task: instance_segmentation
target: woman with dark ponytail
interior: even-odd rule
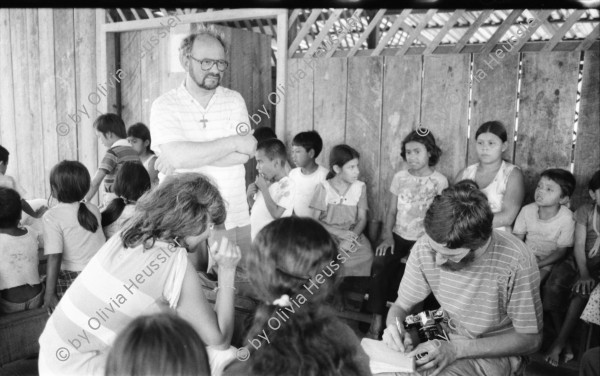
[[[348,376],[371,375],[368,357],[361,347],[358,339],[350,328],[339,320],[327,304],[328,298],[335,291],[341,266],[348,259],[338,251],[336,243],[326,229],[313,219],[301,217],[287,217],[273,221],[259,232],[247,257],[248,273],[257,296],[262,302],[257,311],[247,339],[249,352],[238,350],[238,359],[242,359],[244,353],[250,357],[245,361],[233,362],[224,372],[224,376],[244,375],[279,376],[293,375],[314,376]]]
[[[101,223],[105,235],[108,240],[111,237],[117,232],[121,230],[128,219],[132,217],[135,210],[135,205],[137,201],[151,186],[150,176],[144,166],[140,163],[130,161],[123,164],[116,175],[113,187],[113,191],[118,197],[112,200],[106,209],[101,214]]]
[[[105,237],[100,226],[100,211],[94,204],[84,202],[84,198],[90,187],[91,180],[89,172],[84,165],[77,161],[62,161],[53,167],[50,176],[51,194],[59,203],[47,211],[43,217],[44,231],[44,254],[48,256],[47,266],[46,289],[44,299],[44,307],[51,312],[65,292],[89,261],[105,242]]]

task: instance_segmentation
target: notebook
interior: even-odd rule
[[[414,357],[407,357],[402,353],[389,348],[383,341],[378,341],[371,339],[365,338],[361,340],[361,345],[370,359],[370,368],[372,373],[375,374],[395,372],[415,372],[415,361]]]

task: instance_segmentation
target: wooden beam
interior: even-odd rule
[[[280,14],[287,11],[286,9],[272,8],[262,8],[260,9],[236,9],[199,13],[177,16],[179,25],[191,23],[210,23],[241,20],[248,19],[254,19],[275,18]],[[164,23],[164,17],[154,19],[134,21],[112,24],[107,24],[103,26],[103,31],[108,32],[123,32],[137,30],[143,30],[162,27],[161,23]]]
[[[531,26],[532,23],[527,22],[529,25],[527,31],[521,36],[517,38],[517,43],[514,45],[512,53],[519,52],[522,46],[527,42],[528,42],[531,37],[535,32],[542,24],[542,20],[547,19],[548,15],[553,11],[551,10],[542,10],[537,13],[531,12],[534,16],[534,22],[536,18],[539,22],[535,26]]]
[[[120,8],[116,8],[117,12],[121,18],[121,21],[119,22],[124,22],[128,21],[124,14]]]
[[[288,48],[287,50],[288,39],[287,35],[288,29],[288,16],[287,9],[283,9],[277,17],[277,44],[276,87],[286,88],[288,57]],[[281,101],[276,106],[276,119],[275,128],[280,136],[281,135],[285,134],[286,120],[286,104],[287,100],[286,95],[282,95]]]
[[[345,20],[347,24],[346,29],[351,37],[352,40],[354,41],[353,35],[352,28],[347,21],[347,19],[353,18],[359,21],[362,19],[360,17],[364,9],[357,9],[351,16],[346,19]],[[336,51],[338,46],[342,41],[341,39],[337,39],[335,42],[323,57],[324,58],[328,58],[332,56],[335,51]],[[343,27],[345,26],[340,23],[341,26]]]
[[[451,16],[429,45],[428,45],[423,54],[428,55],[435,50],[441,42],[444,36],[452,29],[454,25],[457,21],[464,13],[466,9],[457,9]]]
[[[567,51],[582,50],[582,42],[579,40],[560,41],[553,51],[555,52],[562,51]],[[522,47],[521,52],[540,52],[546,43],[545,41],[528,42]],[[445,55],[454,54],[455,45],[441,45],[436,49],[432,55]],[[485,44],[471,44],[466,46],[462,49],[461,54],[480,53]],[[405,55],[422,55],[426,47],[422,46],[413,46],[408,49]],[[387,48],[381,52],[380,56],[394,56],[398,48]],[[359,56],[372,56],[373,50],[371,49],[357,51],[354,55]],[[339,50],[334,53],[332,57],[347,57],[347,51]],[[600,41],[591,39],[592,45],[586,48],[588,49],[600,48]],[[493,47],[493,51],[500,48],[506,43],[499,43]],[[302,58],[304,53],[297,53],[290,58]]]
[[[482,12],[479,16],[472,24],[455,46],[454,53],[461,53],[461,51],[479,28],[489,17],[492,14],[493,10],[489,9],[491,10],[486,10]]]
[[[245,26],[249,31],[253,31],[253,28],[251,24],[248,20],[243,20],[243,22]]]
[[[151,9],[147,8],[143,8],[143,9],[145,12],[148,18],[148,19],[152,19],[155,18],[155,17]]]
[[[597,40],[596,40],[600,34],[600,24],[598,24],[586,38],[583,42],[581,42],[577,49],[580,50],[586,50],[590,49],[595,42],[597,42]]]
[[[275,28],[272,23],[270,18],[266,18],[266,21],[272,32],[273,37],[277,37],[277,32]]]
[[[494,47],[502,37],[503,37],[513,24],[516,19],[523,13],[523,9],[515,9],[509,14],[502,24],[498,27],[496,31],[491,37],[486,44],[481,52],[481,53],[488,54],[492,51]]]
[[[288,22],[288,23],[290,26],[294,25],[294,23],[298,17],[298,16],[301,11],[301,9],[297,8],[298,9],[294,9],[290,15]]]
[[[296,49],[297,49],[301,42],[308,33],[313,23],[315,22],[322,10],[320,9],[313,9],[310,15],[307,20],[304,24],[294,40],[291,44],[288,50],[288,55],[293,55]]]
[[[377,13],[371,20],[366,29],[355,43],[351,50],[344,56],[349,57],[354,56],[361,46],[362,44],[367,38],[374,28],[378,27],[382,19],[386,13],[387,9],[380,9]]]
[[[139,15],[134,8],[130,8],[131,11],[133,15],[136,20],[140,20],[141,19]]]
[[[332,14],[331,12],[329,19],[325,23],[323,28],[312,44],[309,48],[305,55],[305,56],[312,57],[314,53],[320,45],[327,35],[329,37],[329,31],[333,25],[338,19],[343,9],[336,9]]]
[[[549,52],[561,41],[564,36],[572,27],[577,21],[585,11],[584,9],[580,9],[574,11],[563,24],[554,34],[550,40],[547,43],[542,52]]]
[[[106,16],[111,23],[115,22],[111,16],[109,11],[107,9],[106,14]]]
[[[387,44],[393,37],[396,33],[400,26],[405,20],[411,12],[411,9],[404,9],[394,22],[384,37],[380,40],[378,45],[371,55],[372,56],[378,56],[381,52],[387,45]]]
[[[397,52],[397,56],[403,56],[416,38],[427,24],[437,12],[437,9],[429,9],[423,18],[410,34],[409,34],[401,48]]]

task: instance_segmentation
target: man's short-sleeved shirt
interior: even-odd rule
[[[420,238],[413,246],[398,293],[397,304],[404,309],[408,309],[426,298],[431,291],[457,327],[458,334],[473,338],[506,332],[513,328],[520,333],[541,333],[543,325],[543,313],[539,290],[540,279],[536,261],[532,252],[514,235],[494,229],[491,241],[485,252],[477,257],[471,264],[460,270],[454,271],[443,269],[436,263],[436,252],[431,248],[426,235]]]
[[[295,192],[295,183],[287,176],[269,186],[269,193],[274,202],[280,207],[285,209],[281,217],[287,217],[291,216],[293,212]],[[274,220],[266,205],[264,196],[260,190],[256,194],[256,200],[252,208],[251,215],[251,237],[253,240],[261,229]]]
[[[103,180],[106,192],[112,192],[112,187],[114,183],[116,175],[123,163],[130,161],[141,163],[139,156],[126,139],[122,139],[117,141],[108,149],[99,166],[99,169],[104,171],[107,174]]]
[[[547,257],[559,248],[573,247],[574,239],[575,222],[571,210],[561,205],[557,214],[553,217],[547,220],[540,219],[538,213],[539,207],[536,203],[532,203],[522,208],[515,222],[513,233],[526,235],[525,243],[527,244],[539,260]]]
[[[208,142],[227,137],[237,135],[236,126],[241,123],[248,124],[249,120],[244,100],[238,92],[219,86],[205,109],[190,95],[183,83],[178,87],[164,94],[155,100],[152,106],[150,118],[150,128],[153,148],[160,153],[160,146],[172,142]],[[249,207],[246,199],[245,168],[243,164],[225,167],[207,166],[191,169],[179,169],[175,172],[195,172],[202,173],[212,178],[227,205],[227,217],[225,223],[225,229],[250,225]]]

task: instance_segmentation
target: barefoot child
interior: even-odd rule
[[[332,234],[339,244],[339,250],[346,255],[347,259],[343,264],[340,273],[341,277],[366,277],[370,275],[373,258],[372,248],[368,240],[363,234],[367,221],[367,213],[368,207],[366,189],[366,184],[358,180],[359,174],[359,152],[347,145],[338,145],[332,148],[329,159],[331,168],[326,181],[318,185],[309,206],[315,211],[314,217]]]
[[[130,126],[127,130],[127,138],[132,148],[138,153],[140,160],[150,176],[152,186],[158,185],[158,172],[155,167],[155,164],[157,157],[151,147],[151,136],[150,131],[144,123],[137,123]]]
[[[42,306],[44,289],[38,273],[38,234],[29,227],[20,227],[19,222],[21,218],[21,198],[15,190],[8,188],[0,187],[0,315],[38,308]]]
[[[105,147],[109,148],[99,166],[97,171],[92,180],[90,189],[85,198],[86,201],[90,201],[97,191],[101,183],[104,182],[104,187],[107,194],[104,197],[103,204],[107,205],[110,201],[116,197],[112,190],[116,174],[123,163],[127,161],[140,161],[138,154],[131,146],[127,140],[127,133],[122,119],[117,114],[108,113],[100,116],[95,120],[94,125],[97,136]]]
[[[258,144],[256,154],[257,169],[259,174],[256,179],[256,182],[250,184],[247,190],[248,201],[251,207],[251,238],[254,239],[260,230],[275,219],[292,215],[295,190],[293,184],[288,177],[285,170],[286,154],[285,145],[279,139],[268,139]]]
[[[573,358],[573,353],[569,346],[568,339],[575,327],[588,299],[591,292],[600,279],[600,170],[594,173],[588,185],[590,195],[594,202],[579,207],[575,213],[575,230],[574,259],[570,257],[554,267],[543,290],[543,302],[545,310],[549,310],[558,335],[547,352],[545,360],[553,366],[558,366],[559,361],[567,362]]]
[[[328,173],[328,169],[317,164],[315,160],[319,155],[322,150],[323,143],[319,134],[315,131],[297,133],[292,142],[292,159],[296,167],[290,171],[289,178],[294,182],[296,189],[296,193],[294,203],[294,213],[296,216],[313,217],[314,212],[309,206],[311,200],[318,184],[325,181]]]
[[[367,310],[373,314],[371,327],[367,335],[371,338],[377,339],[383,328],[383,315],[386,309],[386,301],[396,301],[398,288],[404,272],[405,261],[413,245],[419,237],[424,234],[423,222],[425,215],[435,196],[441,193],[448,185],[447,178],[433,168],[438,162],[442,152],[436,144],[434,136],[431,132],[421,132],[413,131],[402,141],[401,156],[407,163],[407,168],[396,173],[391,184],[386,216],[380,240],[376,252],[374,272],[369,290],[369,298],[367,306]]]
[[[516,220],[512,234],[525,241],[536,257],[540,271],[540,280],[543,285],[554,264],[562,260],[566,254],[568,249],[573,246],[575,225],[572,212],[565,206],[569,201],[574,190],[576,182],[574,176],[568,171],[561,169],[547,169],[541,175],[535,193],[535,202],[523,207]]]

